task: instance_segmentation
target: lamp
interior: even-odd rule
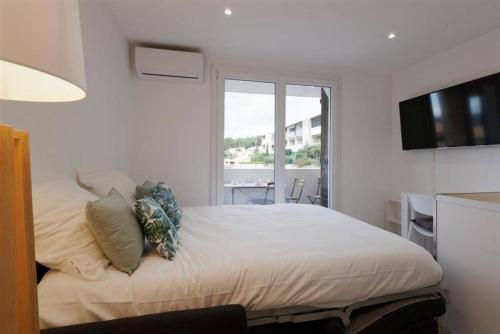
[[[74,0],[0,0],[0,99],[23,101],[46,102],[62,102],[79,100],[84,98],[86,94],[86,83],[78,2]]]
[[[86,85],[78,0],[0,0],[0,99],[19,101],[44,102],[63,102],[80,100],[86,96]],[[0,333],[19,334],[39,334],[35,264],[30,161],[28,133],[16,130],[8,126],[0,125],[0,294]]]

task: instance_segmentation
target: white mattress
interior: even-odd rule
[[[285,204],[268,206],[230,206],[185,208],[180,233],[180,249],[174,261],[168,261],[150,252],[145,255],[137,271],[131,277],[111,267],[107,269],[108,278],[104,281],[90,282],[61,272],[49,271],[38,287],[40,324],[43,328],[183,309],[206,307],[225,304],[241,304],[249,311],[266,310],[293,306],[338,307],[380,296],[436,285],[442,278],[442,269],[423,248],[402,238],[332,210],[310,205]]]

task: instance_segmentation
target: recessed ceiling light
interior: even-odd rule
[[[232,10],[230,8],[226,8],[224,11],[224,14],[228,16],[232,14]]]
[[[396,34],[394,33],[389,33],[388,35],[388,39],[395,39],[396,38]]]

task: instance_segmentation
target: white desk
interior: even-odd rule
[[[234,201],[235,191],[239,189],[267,189],[268,185],[267,183],[245,183],[243,184],[224,184],[225,189],[226,188],[230,188],[232,193],[232,203],[234,206]]]

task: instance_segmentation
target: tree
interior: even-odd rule
[[[224,146],[225,150],[231,148],[240,148],[242,147],[246,149],[253,147],[260,146],[262,142],[262,136],[254,136],[256,137],[237,138],[235,139],[231,137],[228,137],[224,139]]]
[[[233,159],[237,157],[232,153],[227,150],[225,150],[224,153],[224,158],[229,159]]]
[[[272,164],[274,161],[274,156],[267,153],[260,153],[258,149],[256,148],[252,154],[250,161],[253,163],[268,164]]]
[[[307,145],[301,149],[296,153],[295,160],[295,164],[300,167],[306,166],[309,165],[319,165],[320,157],[321,153],[321,149],[320,145],[316,145],[310,146]]]

